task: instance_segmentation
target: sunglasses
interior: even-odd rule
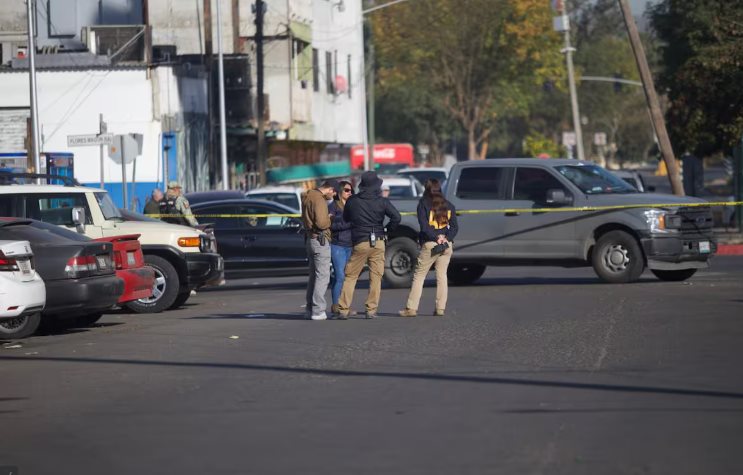
[[[350,193],[351,191],[352,193],[352,189],[348,188],[344,188],[342,191]]]

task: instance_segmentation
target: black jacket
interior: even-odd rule
[[[419,238],[420,243],[431,242],[437,242],[438,236],[442,234],[446,236],[448,240],[453,242],[455,237],[458,232],[458,224],[455,207],[450,202],[446,202],[448,208],[450,212],[450,217],[448,226],[441,229],[436,229],[436,227],[430,223],[430,214],[432,206],[431,200],[424,197],[419,202],[417,209],[417,216],[420,229]]]
[[[352,224],[344,219],[343,210],[339,205],[337,200],[333,200],[331,204],[328,205],[329,213],[334,216],[331,221],[332,240],[331,241],[333,245],[345,247],[353,247],[352,234]]]
[[[385,217],[389,217],[388,229],[393,230],[401,222],[401,215],[388,199],[381,196],[381,179],[377,185],[369,188],[362,188],[360,192],[352,197],[346,202],[343,215],[345,220],[352,224],[352,240],[354,245],[363,242],[367,242],[372,231],[376,234],[377,238],[381,239],[385,228],[384,223]]]

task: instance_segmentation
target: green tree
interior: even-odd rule
[[[661,49],[664,67],[659,80],[659,85],[667,91],[670,102],[667,117],[670,135],[677,148],[692,151],[704,156],[719,152],[727,152],[743,135],[743,95],[740,88],[743,83],[743,3],[726,0],[663,0],[651,8],[650,16],[652,25],[663,45]]]
[[[444,113],[449,121],[454,121],[461,127],[468,144],[468,158],[485,158],[491,135],[500,117],[525,113],[535,98],[534,87],[540,87],[545,79],[559,76],[562,66],[559,53],[559,37],[551,31],[552,14],[546,1],[539,0],[428,0],[401,4],[378,12],[373,19],[374,40],[379,61],[378,81],[382,96],[409,92],[416,105],[408,112],[423,120]],[[414,92],[420,88],[426,93]]]

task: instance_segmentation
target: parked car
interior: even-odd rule
[[[2,240],[0,244],[0,339],[18,339],[32,335],[38,328],[41,318],[41,313],[46,301],[46,289],[44,283],[35,268],[31,246],[28,241]],[[0,234],[5,223],[0,221]]]
[[[125,220],[105,190],[75,185],[73,181],[66,181],[66,185],[23,184],[24,180],[36,177],[48,179],[49,175],[0,173],[0,216],[10,216],[35,219],[69,229],[73,229],[91,238],[99,238],[138,233],[146,264],[155,270],[158,288],[150,298],[132,301],[126,305],[132,311],[144,313],[158,312],[181,305],[189,298],[192,290],[205,286],[221,284],[224,280],[223,263],[220,255],[212,251],[216,246],[208,234],[194,228],[151,220],[134,222]]]
[[[185,194],[185,198],[188,200],[190,205],[210,201],[217,201],[229,199],[237,199],[244,198],[244,192],[237,190],[214,190],[216,191],[193,192]]]
[[[712,230],[712,213],[705,201],[697,198],[641,193],[606,170],[592,163],[574,160],[500,159],[457,163],[452,168],[445,196],[459,211],[477,211],[459,215],[460,231],[456,239],[449,274],[452,283],[470,283],[476,281],[489,265],[546,265],[572,267],[591,266],[602,280],[615,283],[634,282],[647,267],[661,280],[678,281],[690,278],[698,269],[708,267],[716,248]],[[415,241],[419,231],[415,215],[404,216],[400,226],[390,234],[386,255],[385,279],[396,286],[409,286],[418,249]],[[415,202],[403,200],[395,203],[401,211],[415,211]],[[617,210],[580,211],[571,208],[617,206]],[[668,204],[664,208],[650,207],[657,204]],[[535,211],[553,208],[556,212]],[[488,212],[492,210],[514,210],[506,212]]]
[[[389,199],[418,199],[422,196],[424,189],[420,182],[416,178],[391,175],[380,176],[383,180],[383,187],[390,187]]]
[[[610,172],[612,173],[626,182],[633,186],[637,191],[642,192],[655,192],[655,186],[647,186],[642,176],[638,171],[634,170],[614,170]]]
[[[226,217],[206,218],[202,221],[213,223],[214,229],[220,252],[224,259],[226,276],[233,277],[255,275],[305,275],[309,271],[303,234],[300,234],[301,222],[298,218],[285,216],[289,214],[294,214],[296,210],[278,203],[260,200],[243,199],[238,199],[201,203],[191,206],[196,214],[229,215],[257,214],[266,216],[258,217]]]
[[[148,299],[154,297],[153,293],[159,292],[154,269],[145,265],[144,257],[138,240],[139,234],[126,235],[98,238],[94,241],[103,242],[111,242],[113,246],[113,256],[116,275],[124,281],[125,288],[117,303],[126,306],[129,302],[141,299]]]
[[[299,213],[301,209],[302,195],[304,191],[303,189],[291,186],[265,186],[267,187],[256,188],[245,193],[245,198],[257,200],[265,200],[275,202],[288,207],[292,209],[294,213]]]
[[[124,291],[124,281],[116,276],[113,255],[113,244],[109,242],[97,242],[75,232],[62,229],[56,226],[28,219],[8,218],[0,218],[0,240],[23,240],[29,242],[33,252],[37,271],[44,281],[46,288],[46,304],[42,312],[42,322],[53,323],[63,321],[68,324],[83,325],[91,324],[98,320],[104,312],[114,306]]]
[[[429,179],[436,179],[441,183],[445,183],[448,178],[448,169],[441,167],[417,167],[415,168],[405,168],[398,171],[396,175],[407,176],[417,179],[422,185]]]

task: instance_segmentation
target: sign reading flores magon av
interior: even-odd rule
[[[91,146],[110,145],[113,143],[113,134],[91,134],[87,135],[67,135],[67,147]]]

